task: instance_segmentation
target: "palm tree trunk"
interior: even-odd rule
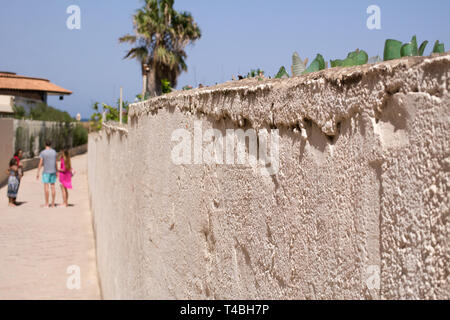
[[[144,72],[143,71],[142,78],[142,99],[144,99],[147,91],[147,87],[148,75]]]
[[[158,96],[162,94],[162,86],[160,77],[158,75],[154,69],[149,71],[147,78],[147,90],[149,93],[151,97]]]

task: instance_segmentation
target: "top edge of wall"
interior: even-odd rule
[[[284,79],[267,79],[260,81],[254,78],[227,82],[214,86],[175,92],[130,105],[129,117],[138,117],[165,108],[177,108],[184,112],[198,112],[216,119],[227,117],[241,125],[243,118],[254,127],[265,125],[277,125],[295,126],[299,120],[307,118],[318,124],[326,134],[334,134],[338,120],[349,116],[349,109],[359,113],[362,108],[376,109],[384,102],[384,95],[411,91],[418,92],[430,92],[437,89],[430,87],[438,85],[441,93],[447,93],[447,80],[450,67],[450,52],[423,57],[410,57],[373,64],[344,68],[340,67],[327,69],[305,75]],[[424,73],[425,69],[432,70],[435,66],[444,73],[446,77],[439,77],[428,72]],[[434,81],[425,81],[425,77],[431,77]]]

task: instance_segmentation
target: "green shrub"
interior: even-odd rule
[[[13,108],[14,114],[14,118],[19,119],[25,119],[43,121],[68,122],[73,122],[76,120],[71,117],[69,113],[52,107],[44,103],[40,103],[33,107],[27,113],[23,106],[18,105],[14,105]]]
[[[164,94],[171,93],[172,91],[171,85],[170,81],[166,79],[162,79],[161,81],[162,89],[162,93]]]
[[[30,158],[33,158],[35,156],[34,151],[34,139],[35,141],[34,135],[32,135],[30,136],[29,145],[29,154]]]
[[[15,144],[14,148],[15,150],[22,149],[25,144],[27,136],[27,133],[25,128],[21,127],[17,127],[15,134]]]
[[[17,119],[22,119],[26,117],[26,112],[23,106],[19,106],[15,105],[13,106],[14,118]]]
[[[102,126],[103,117],[102,116],[102,112],[100,109],[100,102],[95,102],[92,107],[94,111],[90,118],[93,130],[101,130]],[[101,104],[103,109],[105,112],[106,121],[112,121],[119,122],[119,99],[117,102],[117,106],[111,106],[104,103]],[[123,100],[123,111],[122,120],[125,125],[128,121],[128,116],[129,102]]]
[[[75,147],[86,144],[88,141],[88,132],[86,128],[79,124],[77,124],[73,130],[73,136],[72,134],[73,140],[73,147]]]
[[[29,118],[33,120],[47,121],[68,122],[73,122],[74,120],[68,112],[59,110],[50,106],[49,106],[44,103],[40,103],[35,107],[31,108],[29,114]]]

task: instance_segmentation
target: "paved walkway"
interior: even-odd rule
[[[36,170],[26,172],[20,187],[18,201],[24,203],[17,208],[8,208],[6,193],[6,187],[0,189],[0,299],[99,299],[100,295],[96,267],[95,246],[91,214],[89,208],[89,203],[87,181],[87,154],[72,158],[72,165],[76,171],[73,181],[74,188],[69,194],[69,203],[74,205],[68,208],[60,206],[53,209],[39,207],[44,202],[43,187],[41,182],[36,180]],[[67,270],[70,266],[79,266],[81,289],[68,289],[67,283],[76,286],[76,267],[70,275]],[[57,184],[57,192],[56,203],[62,203],[61,191]]]

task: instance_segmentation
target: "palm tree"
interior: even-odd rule
[[[185,60],[187,56],[185,49],[187,45],[193,43],[201,37],[201,32],[194,20],[192,16],[189,12],[178,12],[173,9],[174,0],[145,0],[145,5],[140,10],[139,8],[133,17],[134,29],[134,35],[127,34],[119,39],[119,43],[129,43],[133,45],[132,49],[128,51],[125,57],[135,59],[141,64],[143,88],[142,97],[148,92],[151,96],[160,95],[162,92],[161,80],[168,79],[172,87],[176,86],[178,77],[183,71],[187,71],[187,66]]]

